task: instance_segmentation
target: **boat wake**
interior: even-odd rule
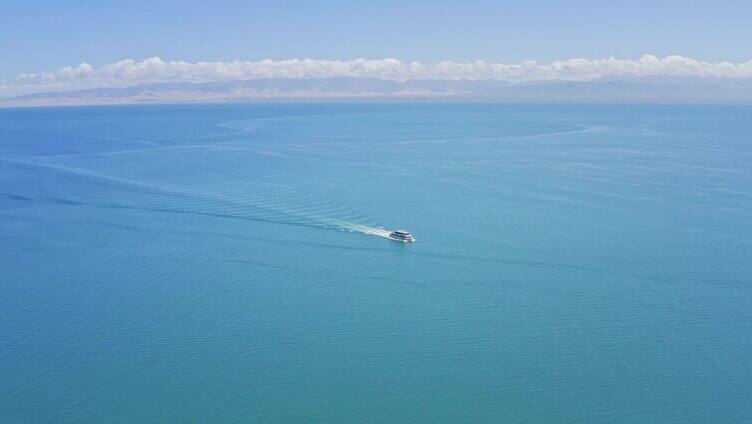
[[[381,227],[350,223],[348,222],[339,222],[336,224],[346,231],[354,232],[380,237],[389,238],[390,231]]]
[[[30,178],[46,178],[50,172],[61,178],[68,178],[71,182],[51,196],[47,193],[11,193],[3,197],[55,202],[61,204],[82,205],[170,213],[190,214],[213,217],[236,219],[312,228],[332,229],[388,238],[390,232],[382,227],[366,224],[367,218],[362,214],[310,193],[303,192],[265,177],[241,172],[231,181],[225,183],[187,186],[107,175],[94,171],[49,163],[20,160],[0,160],[0,162],[27,169]]]

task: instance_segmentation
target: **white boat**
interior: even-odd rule
[[[400,230],[390,231],[388,237],[393,240],[398,241],[409,243],[414,241],[414,239],[411,234],[411,233],[404,229]]]

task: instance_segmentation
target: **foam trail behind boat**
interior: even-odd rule
[[[19,160],[5,160],[0,157],[0,162],[26,168],[35,172],[51,172],[85,180],[89,184],[71,191],[55,193],[55,197],[15,193],[8,194],[43,200],[110,207],[116,207],[178,213],[191,213],[208,216],[244,219],[281,224],[347,231],[388,238],[389,230],[371,225],[355,223],[359,220],[366,220],[365,216],[354,211],[308,193],[301,192],[263,177],[247,174],[240,180],[234,180],[225,184],[181,186],[106,175],[98,172],[56,164]],[[98,185],[104,185],[125,190],[104,192],[92,190]]]
[[[389,238],[389,230],[380,227],[376,227],[367,225],[350,223],[344,222],[337,222],[337,225],[341,227],[342,229],[380,237]]]

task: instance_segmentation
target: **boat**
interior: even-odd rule
[[[414,239],[409,231],[402,229],[404,230],[400,230],[390,231],[388,237],[393,240],[407,243],[415,241]]]

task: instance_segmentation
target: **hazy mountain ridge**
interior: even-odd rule
[[[653,76],[623,76],[603,78],[589,81],[564,81],[560,80],[514,83],[496,80],[456,80],[418,79],[403,81],[374,78],[352,77],[298,78],[276,78],[196,83],[186,82],[145,84],[123,87],[110,87],[31,94],[0,100],[0,106],[37,106],[171,102],[231,102],[255,100],[294,99],[380,98],[401,99],[452,99],[514,101],[590,101],[700,103],[752,103],[752,79],[741,78]]]

